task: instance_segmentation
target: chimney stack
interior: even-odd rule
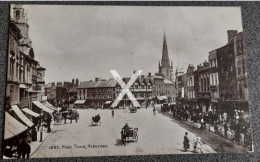
[[[230,42],[235,35],[236,35],[238,31],[236,30],[228,30],[227,33],[228,38],[228,42]]]
[[[75,82],[74,84],[74,79],[72,79],[72,83],[74,86]]]
[[[76,86],[80,85],[79,84],[79,81],[77,77],[76,82]]]

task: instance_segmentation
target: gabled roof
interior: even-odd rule
[[[152,79],[147,77],[145,77],[144,80],[145,84],[149,84],[147,83],[153,84]]]
[[[77,88],[75,86],[71,88],[70,87],[69,92],[77,92]]]

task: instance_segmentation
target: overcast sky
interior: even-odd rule
[[[197,65],[208,58],[208,52],[227,44],[227,30],[231,29],[234,30],[242,31],[241,12],[239,7],[165,7],[101,6],[37,5],[24,6],[28,14],[29,31],[36,57],[42,66],[46,68],[46,74],[45,79],[46,83],[54,81],[70,81],[74,78],[79,78],[80,81],[92,80],[96,77],[107,78],[113,77],[109,71],[111,69],[117,70],[121,76],[131,76],[133,70],[138,69],[144,70],[143,74],[150,72],[154,73],[158,71],[158,64],[162,54],[163,34],[165,29],[169,56],[173,63],[175,72],[177,66],[192,64]]]

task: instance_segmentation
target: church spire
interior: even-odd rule
[[[165,31],[164,31],[163,46],[162,54],[162,58],[161,63],[162,63],[162,67],[169,67],[170,65],[168,53],[167,45]]]

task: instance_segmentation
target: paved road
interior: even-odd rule
[[[119,110],[115,110],[115,117],[112,119],[110,110],[79,110],[80,116],[78,123],[72,123],[56,125],[48,137],[35,153],[31,157],[37,158],[52,157],[90,156],[124,155],[164,154],[175,154],[192,153],[192,150],[185,152],[183,150],[183,137],[185,132],[188,131],[191,140],[195,135],[183,128],[177,123],[172,121],[170,118],[159,113],[159,114],[154,115],[151,107],[147,109],[141,109],[136,113],[130,113],[129,111]],[[124,147],[120,139],[121,137],[120,130],[127,122],[130,127],[138,127],[138,142],[127,143]],[[101,126],[91,126],[90,124],[92,115],[93,116],[97,114],[100,114],[101,118]],[[203,153],[212,153],[216,152],[212,148],[205,144],[203,147]],[[204,142],[203,137],[201,142]]]

